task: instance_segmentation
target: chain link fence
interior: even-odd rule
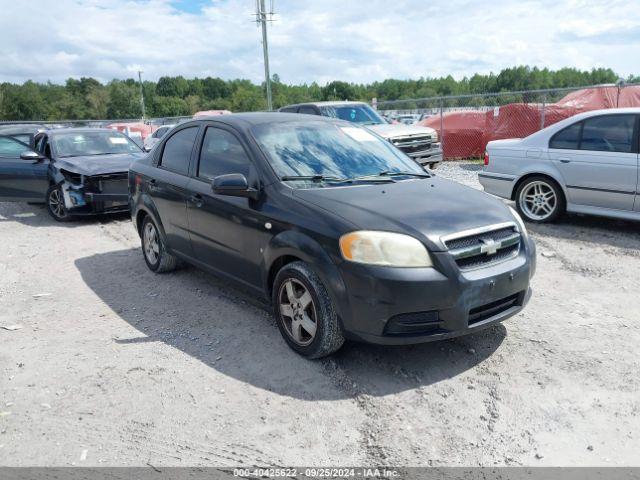
[[[438,131],[443,147],[445,160],[482,158],[488,141],[509,138],[522,138],[566,118],[590,110],[624,107],[640,107],[640,84],[620,84],[583,87],[477,94],[383,101],[377,102],[377,108],[385,117],[419,125],[430,127]]]

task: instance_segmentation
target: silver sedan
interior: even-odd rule
[[[479,177],[480,182],[488,193],[514,201],[521,216],[528,221],[541,223],[555,220],[565,212],[598,215],[640,221],[639,149],[640,107],[591,111],[564,120],[522,139],[497,140],[489,142],[485,156],[485,166]]]

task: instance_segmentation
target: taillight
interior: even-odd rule
[[[488,166],[489,164],[489,155],[488,151],[485,150],[484,157],[484,166]]]

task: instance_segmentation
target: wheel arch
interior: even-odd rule
[[[157,226],[161,236],[166,246],[166,239],[167,239],[163,224],[152,200],[146,196],[143,196],[140,200],[135,211],[134,217],[136,230],[139,236],[142,237],[142,225],[145,217],[149,216]]]
[[[296,261],[302,261],[312,266],[324,284],[339,314],[347,307],[346,288],[340,272],[331,256],[321,244],[303,232],[295,231],[285,231],[273,237],[263,252],[263,285],[269,299],[272,295],[273,283],[278,271],[289,263]]]

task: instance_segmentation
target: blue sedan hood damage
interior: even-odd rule
[[[75,173],[88,176],[127,172],[131,163],[136,160],[144,156],[144,153],[105,155],[85,156],[61,158],[55,160],[55,166],[59,169],[63,169]]]
[[[507,222],[514,222],[514,218],[509,209],[503,202],[485,193],[448,180],[433,177],[429,179],[405,180],[394,183],[360,185],[356,186],[295,190],[294,195],[325,210],[332,212],[363,230],[381,230],[409,234],[426,240],[432,250],[441,251],[445,249],[440,239],[443,236],[471,229]]]

